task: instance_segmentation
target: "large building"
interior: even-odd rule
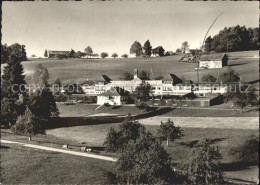
[[[107,103],[113,105],[121,105],[123,100],[127,99],[125,97],[134,92],[139,85],[144,82],[151,84],[151,92],[153,96],[162,96],[166,95],[183,96],[188,94],[193,93],[199,97],[205,97],[211,94],[220,94],[226,91],[225,87],[209,85],[210,86],[202,85],[198,87],[192,81],[188,80],[184,81],[178,77],[174,74],[170,74],[172,80],[168,81],[158,80],[141,80],[138,76],[138,71],[136,68],[134,71],[134,76],[133,80],[126,81],[122,80],[115,81],[111,79],[105,75],[102,75],[105,81],[96,81],[98,82],[91,81],[87,81],[82,84],[81,83],[81,87],[86,96],[97,96],[97,104],[103,104]]]

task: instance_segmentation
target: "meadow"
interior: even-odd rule
[[[61,60],[55,59],[38,59],[22,62],[26,76],[27,83],[33,83],[32,74],[37,64],[42,64],[47,67],[50,75],[50,83],[56,78],[60,78],[63,84],[72,83],[81,83],[87,80],[103,80],[101,75],[105,74],[114,80],[119,80],[121,75],[125,72],[129,72],[133,73],[133,69],[145,70],[151,73],[151,69],[153,73],[150,77],[164,76],[164,80],[171,80],[170,73],[173,73],[180,77],[183,77],[197,82],[197,73],[195,70],[198,64],[185,62],[177,62],[181,55],[177,55],[173,56],[144,58],[129,58],[125,59],[121,58],[93,59],[65,59]],[[247,56],[254,57],[252,56],[258,55],[258,51],[251,51],[249,52],[242,52],[228,53],[232,56],[228,62],[229,66],[239,73],[243,81],[255,81],[259,80],[259,58],[248,58]],[[213,69],[199,70],[200,77],[209,73],[216,76],[220,73],[226,71],[227,67],[220,69]],[[5,65],[2,65],[1,68],[2,70]]]

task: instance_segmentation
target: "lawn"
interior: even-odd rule
[[[22,62],[23,64],[27,82],[30,83],[33,81],[32,74],[36,65],[41,63],[48,68],[50,75],[50,81],[53,81],[57,77],[61,79],[62,83],[73,83],[86,81],[87,79],[92,80],[103,80],[101,75],[104,74],[108,75],[111,79],[118,80],[123,72],[129,71],[133,73],[133,69],[146,70],[151,73],[151,68],[155,77],[160,75],[164,76],[164,80],[171,80],[170,73],[173,73],[181,77],[195,81],[197,80],[197,74],[194,69],[198,64],[183,62],[176,62],[181,57],[178,55],[174,56],[151,58],[133,58],[123,59],[119,58],[113,59],[78,59],[50,60],[48,59]],[[259,60],[256,58],[235,58],[229,60],[229,64],[234,70],[238,72],[244,81],[252,81],[259,80]],[[226,71],[227,67],[220,69],[216,69],[200,70],[200,78],[204,75],[209,73],[217,76],[220,72]],[[2,65],[1,68],[2,70],[5,65]]]
[[[6,184],[106,184],[110,183],[110,182],[106,174],[114,169],[114,163],[100,160],[86,158],[65,154],[53,152],[44,152],[40,150],[35,149],[27,148],[13,144],[1,144],[1,183]]]

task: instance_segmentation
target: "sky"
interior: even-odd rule
[[[150,41],[152,47],[162,46],[167,51],[174,51],[179,48],[184,41],[188,41],[191,49],[199,48],[209,27],[218,14],[225,12],[218,19],[209,32],[208,36],[217,34],[223,28],[237,25],[249,27],[259,27],[259,3],[255,1],[185,1],[168,1],[106,1],[60,2],[10,2],[6,1],[2,2],[2,43],[12,44],[15,43],[25,44],[28,57],[35,53],[39,57],[43,57],[45,49],[50,50],[68,50],[83,51],[87,46],[91,46],[94,53],[108,52],[110,56],[114,51],[120,56],[125,53],[129,54],[130,48],[134,41],[138,41],[143,45],[146,40]]]

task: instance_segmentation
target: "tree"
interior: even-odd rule
[[[127,58],[128,58],[128,55],[126,54],[124,54],[120,57]]]
[[[125,80],[129,81],[127,80],[133,80],[134,77],[133,74],[132,74],[128,72],[124,72],[121,76],[120,79]]]
[[[205,41],[204,47],[204,51],[208,53],[212,51],[213,50],[212,45],[213,40],[210,35]]]
[[[164,123],[162,121],[161,124],[158,130],[157,130],[159,138],[162,140],[166,140],[167,142],[167,146],[169,146],[169,141],[176,141],[174,140],[178,139],[183,136],[181,128],[179,126],[177,127],[174,125],[173,120],[172,122],[169,118],[168,121]]]
[[[123,184],[172,184],[172,179],[174,175],[171,166],[171,161],[169,156],[164,148],[160,144],[152,135],[149,131],[144,131],[136,141],[136,143],[129,143],[125,148],[124,152],[122,152],[117,162],[117,170],[120,175],[122,183]]]
[[[1,63],[7,63],[9,59],[10,55],[10,49],[7,44],[1,44]]]
[[[44,53],[44,57],[48,57],[48,55],[47,48]]]
[[[117,53],[114,53],[110,56],[114,58],[118,57],[118,54]]]
[[[139,42],[135,41],[132,45],[130,49],[130,54],[135,54],[137,58],[138,57],[141,56],[143,53],[141,44]]]
[[[147,102],[150,98],[151,91],[151,87],[149,83],[142,82],[136,89],[134,93],[134,96],[137,100]]]
[[[187,41],[186,41],[182,43],[182,45],[181,49],[182,53],[186,53],[184,52],[189,49],[189,46]]]
[[[19,61],[27,61],[26,51],[25,49],[25,45],[21,45],[17,43],[13,44],[9,46],[10,51],[9,56],[14,55],[18,58]]]
[[[41,64],[38,64],[34,70],[33,79],[34,79],[34,83],[39,86],[41,87],[45,86],[49,86],[48,82],[49,76],[48,69]]]
[[[102,51],[101,56],[103,59],[107,57],[108,57],[108,53],[104,52],[103,53]]]
[[[36,118],[42,120],[43,122],[47,122],[53,117],[58,117],[59,115],[59,111],[55,102],[54,96],[53,95],[49,88],[45,87],[42,89],[37,89],[35,93],[31,94],[28,101],[28,106],[33,114],[34,114]]]
[[[208,83],[212,82],[216,82],[217,78],[214,76],[210,74],[206,74],[208,75],[204,75],[202,78],[203,83],[204,82],[208,82]]]
[[[77,51],[77,53],[75,55],[76,58],[80,58],[84,56],[84,55],[81,51]]]
[[[25,111],[24,115],[19,116],[17,120],[15,125],[12,127],[12,131],[15,133],[22,134],[28,134],[29,136],[29,140],[31,140],[31,136],[33,135],[40,134],[45,134],[45,126],[43,122],[35,117],[35,115],[31,112],[29,108],[27,107]]]
[[[220,160],[222,157],[220,153],[219,152],[218,147],[215,147],[211,146],[211,141],[207,139],[200,141],[196,146],[191,152],[188,156],[187,160],[184,161],[181,165],[182,170],[188,177],[192,184],[222,184],[223,182],[223,174],[220,169],[221,164]]]
[[[232,155],[234,155],[240,160],[244,162],[251,162],[258,163],[259,159],[259,139],[254,136],[251,136],[251,138],[246,140],[243,144],[238,146],[231,149],[229,153]]]
[[[239,74],[234,71],[235,70],[230,67],[228,67],[227,71],[222,73],[221,75],[220,73],[219,80],[219,81],[231,83],[239,82],[240,79]]]
[[[19,115],[22,114],[22,111],[18,111],[20,110],[19,106],[14,99],[15,98],[10,98],[4,97],[1,101],[1,126],[5,126],[5,127],[13,125],[16,121]]]
[[[177,48],[176,51],[177,54],[181,53],[181,49],[179,48]]]
[[[135,143],[136,141],[140,136],[141,132],[142,132],[145,130],[144,126],[143,126],[137,121],[129,114],[126,118],[124,122],[119,126],[119,130],[117,131],[111,127],[106,138],[104,145],[105,146],[107,151],[124,151],[126,145],[131,142]]]
[[[148,39],[144,44],[143,50],[144,48],[144,54],[147,56],[151,56],[151,51],[152,47]]]
[[[84,49],[85,53],[89,56],[92,56],[93,52],[92,48],[89,46],[88,47]]]
[[[138,77],[142,80],[150,80],[150,74],[146,71],[143,70],[139,72]]]

